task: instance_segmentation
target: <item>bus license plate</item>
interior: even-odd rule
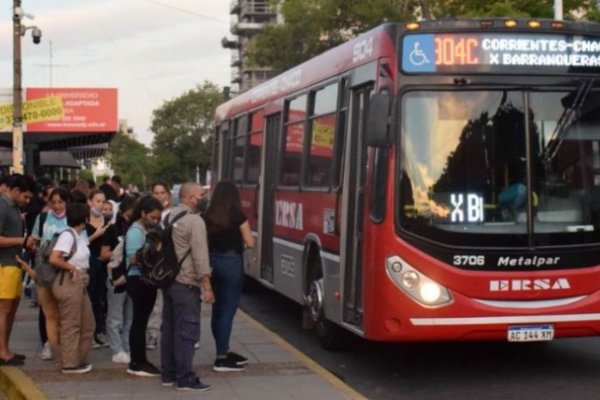
[[[508,326],[508,332],[507,337],[509,342],[525,342],[544,341],[548,341],[553,340],[554,336],[554,327],[551,325],[541,325],[537,326]]]

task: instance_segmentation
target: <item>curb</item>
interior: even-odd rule
[[[0,367],[0,388],[7,396],[10,400],[49,400],[46,394],[40,390],[28,376],[20,369],[16,367]]]
[[[284,339],[266,327],[239,308],[238,307],[237,314],[238,314],[255,328],[267,336],[274,342],[296,357],[301,363],[305,364],[308,368],[345,394],[349,399],[356,400],[368,400],[368,398],[364,396],[346,384],[346,383],[296,348]]]

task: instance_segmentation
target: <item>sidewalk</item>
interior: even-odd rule
[[[38,358],[39,340],[37,324],[37,308],[30,307],[27,298],[20,305],[11,339],[11,350],[27,355],[24,367],[0,367],[0,391],[4,391],[9,399],[84,399],[88,400],[125,399],[177,399],[196,398],[225,400],[236,399],[282,399],[306,400],[365,399],[361,395],[272,332],[241,311],[236,315],[231,342],[232,350],[247,356],[250,361],[243,372],[223,373],[213,372],[211,368],[215,355],[214,344],[210,330],[210,306],[203,305],[201,322],[202,326],[201,345],[194,358],[195,369],[203,382],[212,385],[212,391],[200,393],[180,392],[171,387],[161,387],[159,378],[139,378],[125,374],[126,364],[112,364],[109,348],[90,350],[89,362],[93,363],[93,371],[83,375],[62,375],[56,361],[43,361]],[[160,365],[158,349],[147,352],[150,362]]]

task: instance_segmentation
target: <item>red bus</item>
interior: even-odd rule
[[[255,253],[246,259],[245,272],[267,286],[306,306],[324,345],[333,345],[339,330],[348,330],[368,339],[382,341],[477,340],[545,341],[557,338],[600,334],[600,27],[595,24],[544,20],[489,19],[481,20],[385,24],[328,51],[217,107],[214,178],[234,180],[240,186],[244,207],[258,240]]]

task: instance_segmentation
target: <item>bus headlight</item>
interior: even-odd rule
[[[414,271],[410,270],[411,271],[407,271],[402,274],[402,280],[401,282],[404,287],[408,289],[412,289],[416,287],[417,286],[419,282],[419,278],[418,274]]]
[[[448,290],[410,265],[398,256],[393,256],[386,259],[386,271],[392,282],[411,298],[420,304],[427,307],[437,307],[446,305],[452,302],[452,298]],[[399,263],[402,268],[397,268]]]
[[[428,282],[420,287],[420,295],[423,300],[429,304],[434,303],[440,298],[441,294],[441,289],[439,285],[433,282]]]

